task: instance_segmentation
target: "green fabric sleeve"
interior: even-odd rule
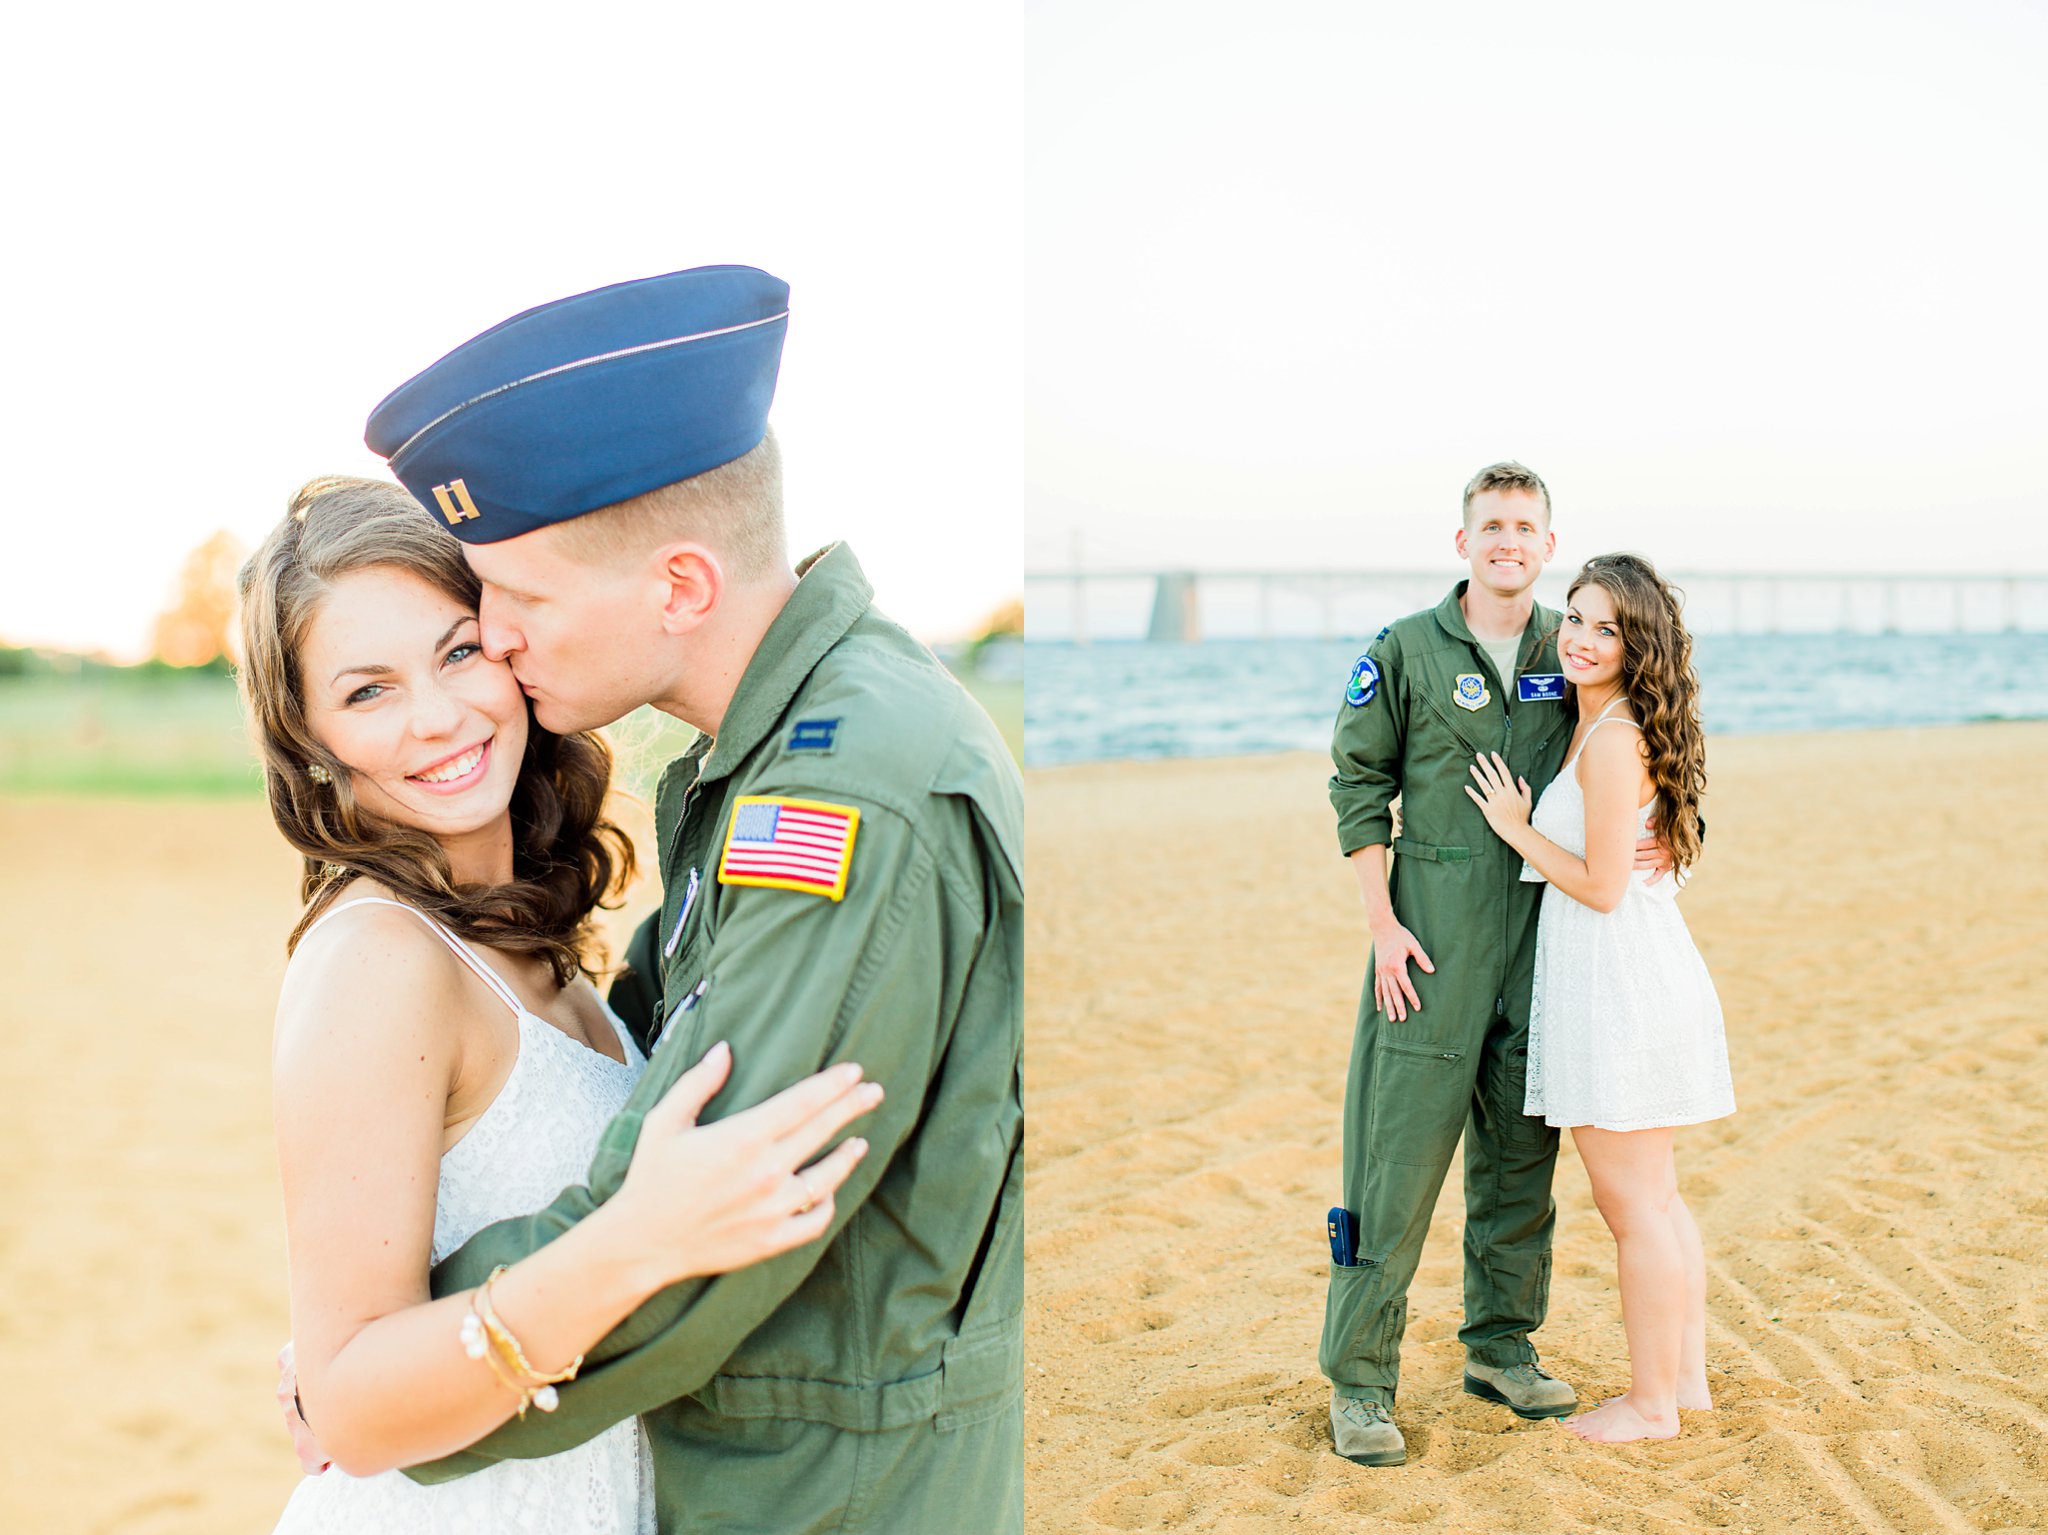
[[[732,1078],[702,1116],[707,1123],[760,1101],[836,1060],[856,1060],[888,1093],[883,1104],[848,1130],[869,1140],[870,1151],[839,1191],[828,1237],[734,1273],[688,1280],[661,1291],[588,1351],[579,1379],[560,1388],[559,1409],[509,1421],[475,1445],[441,1461],[407,1469],[416,1482],[447,1481],[500,1459],[540,1457],[575,1446],[627,1417],[701,1389],[750,1334],[797,1289],[874,1186],[913,1127],[946,1045],[946,934],[972,915],[942,877],[937,858],[913,829],[892,812],[864,805],[844,900],[776,889],[729,887],[705,971],[709,984],[685,1025],[674,1025],[622,1113],[606,1129],[587,1187],[569,1188],[542,1212],[488,1226],[434,1269],[436,1295],[475,1286],[499,1263],[511,1263],[544,1245],[617,1191],[644,1113],[705,1048],[724,1038],[734,1047]]]
[[[1362,847],[1391,843],[1393,836],[1393,804],[1400,792],[1406,697],[1398,638],[1390,631],[1382,634],[1367,651],[1381,672],[1374,696],[1364,705],[1341,704],[1333,735],[1332,755],[1336,770],[1329,783],[1329,795],[1337,816],[1339,849],[1346,858]]]

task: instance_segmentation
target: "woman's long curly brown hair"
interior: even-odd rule
[[[243,660],[237,676],[264,767],[269,808],[282,835],[305,859],[300,891],[306,908],[286,943],[289,953],[353,875],[369,876],[472,942],[545,959],[559,985],[603,963],[603,950],[590,917],[595,907],[617,898],[635,871],[631,842],[603,813],[613,760],[608,743],[592,732],[558,737],[529,719],[527,744],[510,804],[514,844],[514,878],[502,885],[457,885],[441,844],[423,830],[397,824],[364,809],[353,791],[350,769],[314,737],[307,723],[300,657],[313,620],[337,578],[377,565],[410,572],[474,610],[481,590],[455,539],[397,484],[334,475],[313,480],[293,495],[287,515],[239,571]]]
[[[1642,730],[1647,750],[1647,765],[1658,800],[1659,835],[1680,869],[1688,868],[1700,856],[1698,809],[1706,784],[1704,735],[1698,708],[1699,683],[1692,661],[1692,640],[1682,620],[1682,593],[1662,580],[1649,560],[1634,554],[1620,553],[1590,558],[1573,579],[1566,600],[1590,584],[1607,592],[1616,607],[1622,646],[1621,687]]]

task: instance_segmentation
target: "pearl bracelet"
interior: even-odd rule
[[[520,1397],[518,1415],[522,1420],[529,1404],[544,1412],[553,1412],[560,1403],[555,1385],[573,1380],[585,1359],[580,1353],[561,1371],[550,1375],[533,1369],[516,1337],[499,1320],[490,1301],[490,1288],[508,1269],[500,1264],[471,1296],[469,1309],[458,1331],[464,1352],[471,1358],[484,1360],[507,1387]]]

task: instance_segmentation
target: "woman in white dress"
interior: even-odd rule
[[[1544,881],[1533,986],[1525,1112],[1571,1131],[1600,1210],[1614,1237],[1631,1376],[1629,1391],[1564,1425],[1585,1439],[1606,1442],[1675,1437],[1680,1411],[1712,1407],[1705,1371],[1705,1272],[1701,1235],[1677,1187],[1672,1127],[1724,1117],[1735,1109],[1719,1002],[1675,903],[1676,882],[1633,871],[1634,844],[1654,820],[1681,876],[1700,854],[1698,808],[1706,777],[1697,681],[1677,596],[1641,557],[1623,554],[1589,560],[1570,588],[1558,648],[1578,718],[1565,763],[1531,812],[1530,789],[1497,757],[1480,757],[1469,791],[1496,833],[1525,858],[1524,879]]]
[[[730,1068],[717,1046],[644,1117],[625,1187],[597,1213],[474,1292],[431,1299],[429,1266],[489,1222],[533,1212],[587,1172],[603,1129],[625,1102],[644,1059],[584,974],[600,961],[590,913],[631,878],[631,844],[603,815],[611,753],[597,735],[555,736],[536,725],[511,669],[482,652],[475,581],[456,542],[396,484],[334,478],[310,483],[241,573],[244,692],[277,826],[304,858],[304,913],[291,937],[274,1042],[274,1104],[290,1254],[292,1322],[299,1403],[333,1469],[300,1484],[278,1530],[396,1535],[632,1535],[653,1530],[648,1462],[637,1422],[620,1424],[573,1450],[428,1487],[396,1470],[462,1449],[517,1412],[551,1409],[580,1355],[659,1288],[744,1265],[821,1236],[832,1217],[832,1194],[866,1148],[857,1138],[810,1160],[881,1093],[844,1064],[706,1128],[693,1123]]]

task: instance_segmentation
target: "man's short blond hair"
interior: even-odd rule
[[[1463,519],[1469,527],[1471,502],[1478,494],[1489,491],[1519,491],[1536,494],[1541,498],[1547,523],[1551,513],[1551,504],[1546,485],[1534,471],[1516,461],[1503,461],[1485,467],[1476,473],[1465,487],[1463,498]]]
[[[782,465],[778,445],[771,427],[759,445],[738,459],[562,523],[561,549],[571,557],[595,565],[619,567],[668,543],[684,539],[704,544],[724,559],[729,577],[742,581],[759,580],[789,568],[783,517]]]

